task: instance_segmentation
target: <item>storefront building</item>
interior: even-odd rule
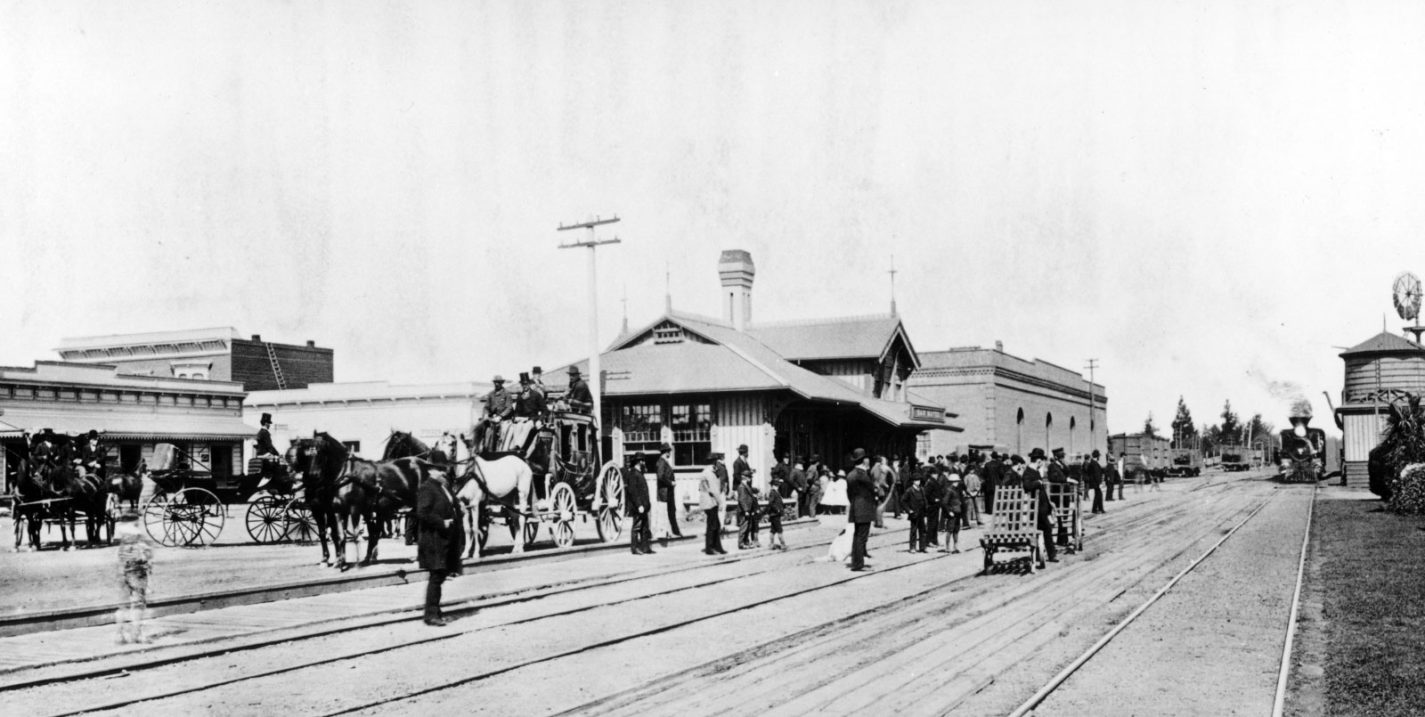
[[[243,386],[232,382],[128,375],[119,372],[115,366],[40,361],[31,368],[0,367],[0,441],[5,493],[11,492],[18,458],[24,455],[25,436],[48,428],[57,433],[77,435],[93,430],[100,432],[102,444],[110,448],[108,466],[129,473],[136,473],[143,464],[152,459],[155,444],[162,442],[175,444],[192,458],[196,470],[209,470],[220,485],[232,482],[242,471],[242,443],[256,433],[242,422]]]

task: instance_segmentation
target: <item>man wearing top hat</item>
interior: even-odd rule
[[[500,423],[514,414],[514,404],[508,392],[504,387],[505,378],[497,373],[492,381],[495,388],[484,397],[485,415],[475,426],[473,439],[480,452],[490,452],[497,449]]]
[[[103,478],[105,473],[104,459],[106,451],[99,446],[99,431],[91,429],[87,435],[87,439],[84,444],[80,446],[78,456],[76,460],[87,473]]]
[[[270,413],[262,413],[260,423],[261,427],[257,433],[255,441],[255,454],[261,461],[261,474],[265,480],[275,478],[275,463],[281,460],[281,454],[273,444],[269,428],[272,424],[272,418]]]
[[[848,520],[853,526],[853,538],[850,570],[859,572],[866,570],[865,559],[870,528],[876,517],[877,499],[874,482],[869,473],[870,460],[864,449],[858,448],[852,452],[853,468],[847,476]]]
[[[534,420],[542,418],[546,412],[546,403],[544,393],[534,383],[529,374],[521,372],[519,376],[520,392],[516,400],[515,417]]]
[[[570,366],[568,370],[569,382],[566,394],[566,400],[573,411],[587,414],[592,412],[593,400],[589,387],[582,378],[578,367]]]
[[[626,515],[631,519],[630,534],[630,549],[632,554],[637,555],[655,553],[651,548],[651,531],[649,524],[651,508],[646,477],[641,469],[625,471],[625,493]]]

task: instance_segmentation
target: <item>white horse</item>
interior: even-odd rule
[[[466,518],[466,533],[469,544],[467,557],[482,557],[479,536],[479,522],[481,518],[482,503],[488,498],[503,499],[517,489],[521,504],[516,509],[511,529],[514,536],[514,553],[524,553],[524,541],[518,530],[521,513],[527,515],[532,513],[532,485],[533,471],[523,459],[515,456],[506,456],[487,461],[477,456],[470,456],[470,465],[458,490],[457,497],[463,504]]]

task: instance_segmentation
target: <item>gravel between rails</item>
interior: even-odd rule
[[[1301,543],[1311,502],[1311,486],[1283,487],[1275,500],[1125,630],[1040,705],[1035,714],[1156,715],[1270,715],[1296,580]]]

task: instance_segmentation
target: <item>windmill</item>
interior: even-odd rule
[[[1413,274],[1409,272],[1404,272],[1397,276],[1393,285],[1393,296],[1394,304],[1399,316],[1404,320],[1413,321],[1415,325],[1405,327],[1406,331],[1411,332],[1414,336],[1415,343],[1419,344],[1421,335],[1425,330],[1419,323],[1419,313],[1421,302],[1422,289],[1420,280]]]

